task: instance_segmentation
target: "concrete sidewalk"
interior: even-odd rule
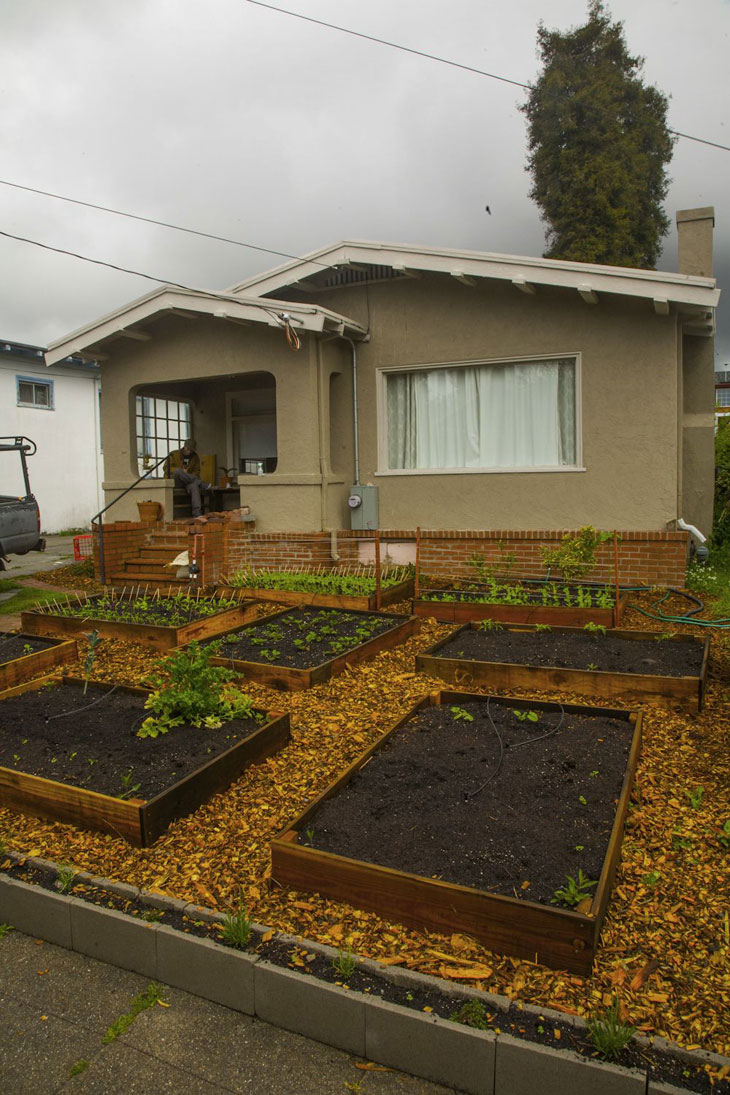
[[[46,539],[46,550],[42,552],[32,551],[22,555],[11,554],[8,558],[5,571],[0,572],[0,578],[12,580],[28,576],[41,571],[52,571],[59,566],[64,566],[73,562],[73,535],[48,535]]]
[[[149,986],[149,979],[13,931],[0,939],[0,1006],[3,1018],[0,1057],[2,1088],[10,1095],[49,1095],[62,1092],[107,1095],[218,1095],[225,1093],[250,1093],[254,1095],[424,1095],[449,1095],[450,1089],[392,1071],[361,1071],[352,1056],[175,989],[163,986],[159,997],[170,1007],[156,1006],[141,1012],[124,1034],[105,1045],[102,1040],[109,1027],[130,1010],[133,1000]]]

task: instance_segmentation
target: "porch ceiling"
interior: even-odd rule
[[[198,292],[178,288],[164,287],[50,344],[45,354],[46,365],[52,365],[72,355],[91,360],[105,360],[110,355],[102,348],[112,341],[123,338],[146,342],[154,338],[154,330],[144,324],[165,315],[177,315],[188,318],[204,315],[239,324],[260,324],[285,330],[287,319],[294,330],[345,335],[354,339],[363,339],[368,332],[361,324],[328,309],[312,305],[257,298]]]

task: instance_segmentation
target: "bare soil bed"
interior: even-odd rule
[[[463,629],[434,653],[439,658],[459,658],[506,663],[653,675],[675,677],[699,675],[702,666],[703,648],[701,643],[664,641],[659,637],[644,639],[625,639],[598,631],[527,631],[496,628],[492,630]]]
[[[411,721],[309,820],[308,843],[317,849],[427,877],[548,904],[569,875],[598,879],[605,856],[632,739],[630,723],[605,717],[580,717],[567,712],[531,712],[521,720],[509,706],[477,703],[425,708]]]
[[[119,689],[105,690],[91,684],[85,697],[82,685],[51,686],[3,699],[0,703],[0,765],[9,769],[117,797],[135,787],[134,798],[150,799],[238,742],[247,738],[259,727],[260,721],[252,719],[234,720],[215,730],[183,726],[157,739],[136,737],[136,731],[149,712],[144,709],[145,696]]]
[[[16,634],[0,633],[0,664],[43,650],[51,648],[59,644],[57,640],[40,638],[35,636]]]

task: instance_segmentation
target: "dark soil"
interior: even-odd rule
[[[91,684],[85,697],[81,685],[68,684],[51,686],[0,700],[0,766],[113,796],[140,785],[129,797],[150,799],[253,733],[261,723],[250,720],[234,720],[215,730],[182,725],[159,738],[137,738],[136,731],[148,713],[144,708],[144,697],[116,689],[107,689]]]
[[[570,1050],[596,1060],[595,1049],[584,1031],[548,1013],[524,1010],[518,1001],[504,1011],[481,999],[464,1013],[462,1000],[457,996],[413,981],[406,985],[397,985],[387,977],[356,966],[354,972],[345,979],[329,958],[308,948],[275,938],[265,941],[253,931],[247,950],[280,967],[333,984],[346,985],[349,990],[421,1012],[425,1011],[483,1029],[502,1032],[559,1050]],[[72,881],[67,892],[79,899],[150,922],[163,924],[181,932],[217,942],[221,941],[220,924],[186,916],[175,910],[155,907],[154,898],[131,900],[105,888]],[[704,1095],[720,1095],[730,1089],[725,1083],[712,1088],[704,1070],[670,1055],[633,1042],[622,1051],[615,1063],[648,1071],[650,1079]],[[54,870],[31,865],[24,860],[1,862],[3,870],[14,878],[54,891],[58,891],[58,876]]]
[[[702,641],[674,641],[654,639],[624,639],[599,632],[562,632],[557,630],[533,632],[503,629],[482,630],[469,628],[461,631],[435,653],[435,657],[538,666],[582,669],[672,677],[699,676],[703,654]]]
[[[0,633],[0,664],[58,645],[57,640],[39,638],[34,636]]]
[[[317,609],[301,607],[248,625],[236,633],[227,635],[220,650],[220,656],[237,660],[302,669],[311,669],[346,653],[401,623],[403,618],[394,615],[329,609]]]
[[[537,721],[518,721],[513,709],[493,701],[465,704],[464,708],[443,706],[425,708],[392,738],[338,793],[326,801],[308,823],[311,828],[303,838],[319,849],[419,875],[548,904],[569,875],[576,877],[580,868],[591,881],[600,877],[634,729],[628,721],[540,710]],[[501,743],[505,752],[500,769]]]

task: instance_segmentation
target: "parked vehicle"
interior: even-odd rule
[[[22,436],[11,437],[0,437],[0,490],[11,490],[15,486],[15,493],[0,493],[0,570],[6,569],[7,556],[11,554],[24,554],[31,550],[45,551],[46,542],[41,536],[40,514],[38,504],[31,490],[26,457],[34,455],[37,450],[34,441]],[[19,459],[20,467],[15,463]]]

